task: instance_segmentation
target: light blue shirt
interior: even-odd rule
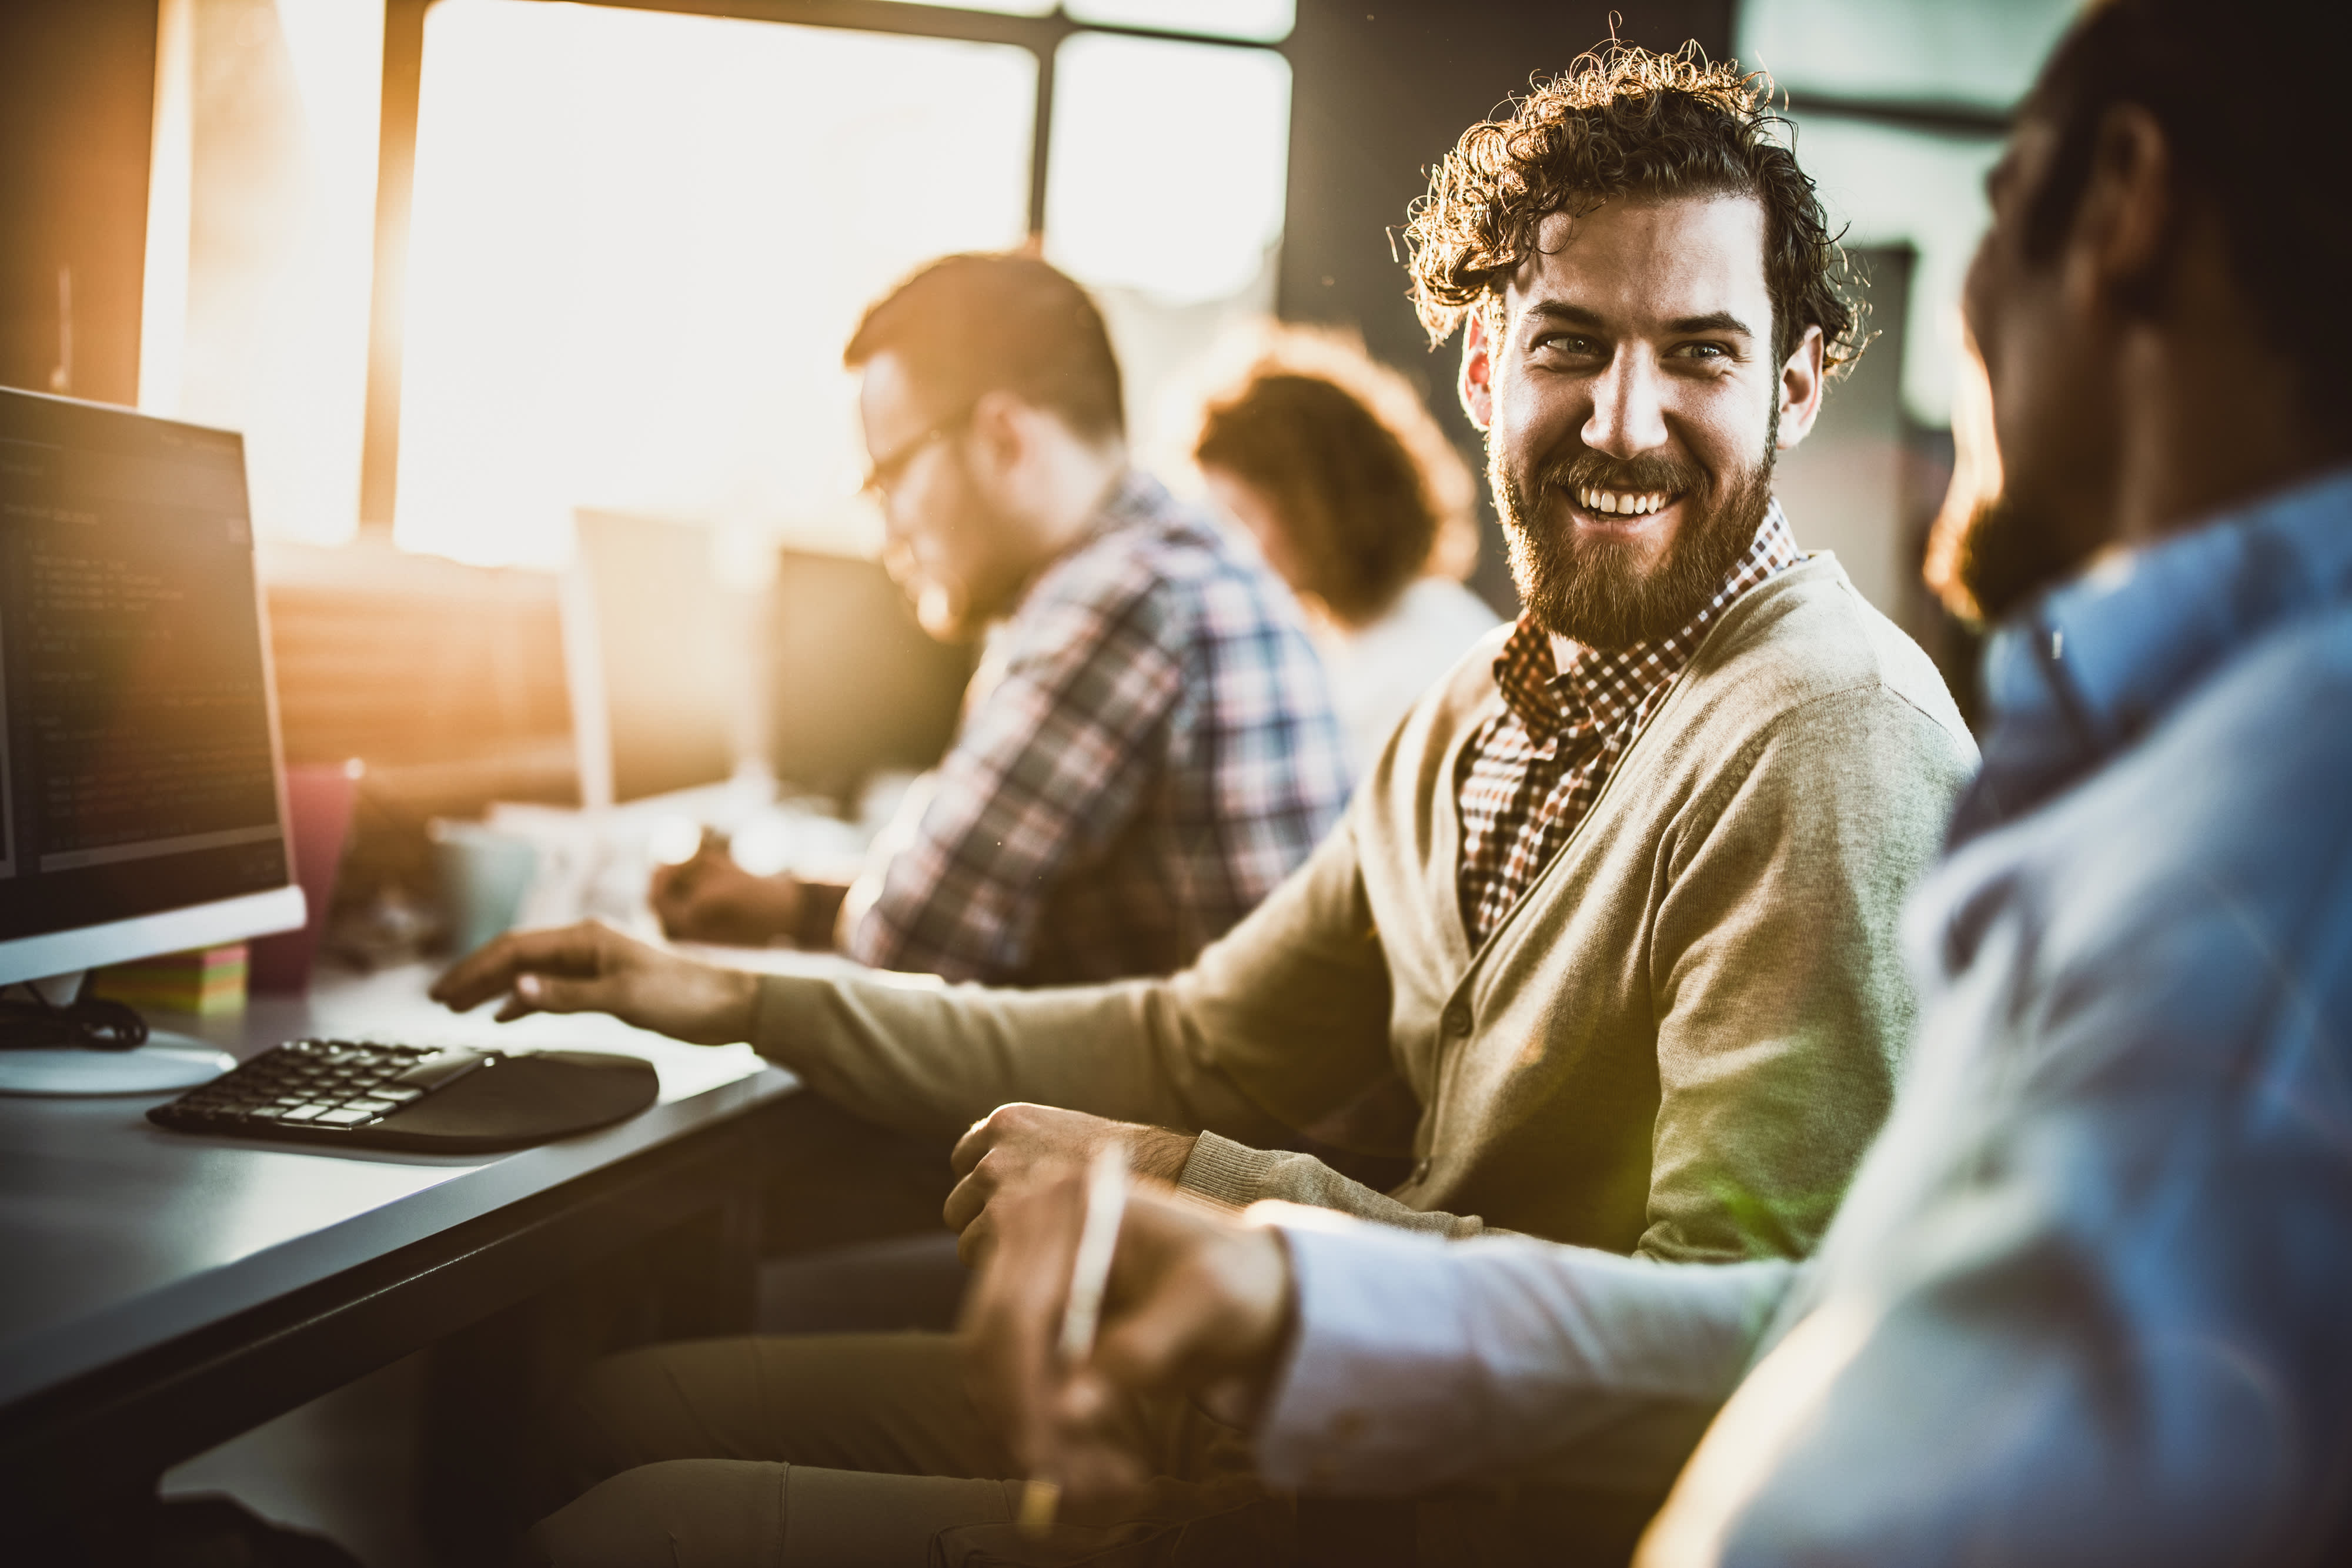
[[[1838,1325],[1798,1398],[1762,1412],[1747,1479],[1721,1506],[1706,1552],[1723,1563],[2180,1563],[2352,1561],[2352,474],[2339,474],[2095,569],[2021,616],[1988,648],[1985,774],[1958,808],[1953,852],[1916,894],[1906,932],[1923,999],[1921,1033],[1895,1109],[1811,1265],[1663,1266],[1515,1239],[1447,1245],[1360,1228],[1285,1225],[1298,1273],[1299,1333],[1258,1439],[1269,1479],[1361,1491],[1513,1474],[1656,1483],[1682,1460],[1694,1422],[1796,1325]]]

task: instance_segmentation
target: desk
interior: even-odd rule
[[[164,1132],[143,1120],[155,1097],[0,1101],[0,1532],[39,1518],[42,1549],[103,1562],[122,1547],[114,1535],[171,1465],[415,1350],[482,1324],[565,1281],[646,1254],[635,1337],[720,1333],[749,1326],[761,1183],[795,1080],[740,1047],[706,1051],[630,1030],[611,1019],[535,1018],[509,1027],[445,1013],[425,999],[425,969],[325,977],[307,999],[263,999],[228,1026],[157,1020],[202,1031],[241,1056],[302,1034],[632,1051],[653,1061],[663,1080],[659,1103],[626,1124],[499,1157],[340,1154]]]

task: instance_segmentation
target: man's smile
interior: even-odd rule
[[[1637,491],[1582,486],[1555,486],[1551,489],[1566,505],[1578,531],[1612,538],[1642,538],[1671,533],[1680,520],[1680,505],[1687,493],[1675,490]]]

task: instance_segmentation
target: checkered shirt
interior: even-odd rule
[[[887,862],[875,900],[845,934],[845,951],[867,965],[993,983],[1076,983],[1176,971],[1256,904],[1338,821],[1349,787],[1345,748],[1318,663],[1290,591],[1203,516],[1179,505],[1154,479],[1130,475],[1087,539],[1043,572],[992,641],[954,744],[938,769],[908,843]]]
[[[1493,664],[1504,707],[1474,734],[1456,767],[1457,799],[1462,833],[1457,894],[1466,933],[1474,947],[1494,931],[1580,823],[1638,729],[1700,643],[1712,622],[1742,594],[1801,559],[1778,501],[1770,505],[1751,545],[1714,595],[1685,626],[1664,636],[1611,652],[1580,647],[1570,669],[1559,671],[1547,634],[1522,617]]]

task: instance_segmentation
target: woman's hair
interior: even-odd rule
[[[1371,361],[1349,335],[1300,328],[1276,329],[1236,382],[1207,402],[1193,453],[1200,466],[1224,470],[1259,492],[1270,503],[1303,579],[1293,587],[1318,599],[1344,624],[1363,624],[1385,612],[1411,581],[1433,569],[1459,580],[1475,564],[1477,543],[1472,473],[1403,376]]]

